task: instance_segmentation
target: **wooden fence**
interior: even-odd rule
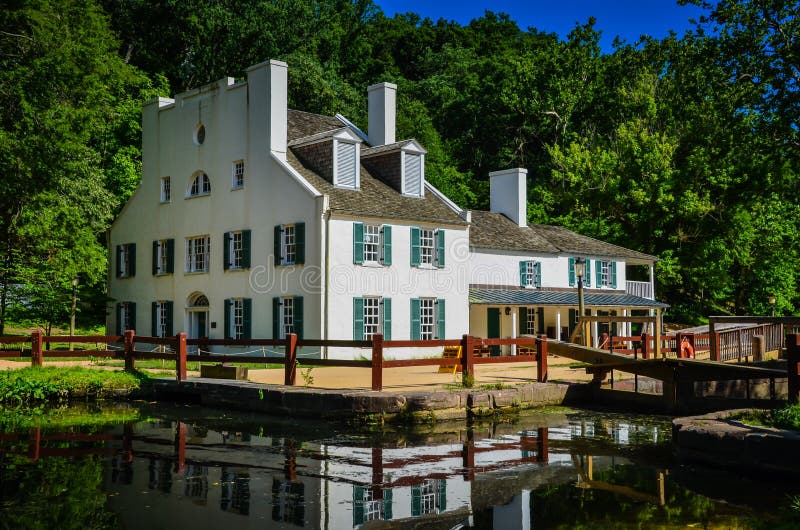
[[[474,366],[478,364],[536,362],[536,379],[541,382],[547,381],[547,339],[546,335],[508,339],[485,339],[464,335],[461,339],[412,341],[384,341],[382,335],[375,335],[367,341],[301,339],[292,333],[284,339],[187,339],[185,332],[172,337],[158,337],[138,336],[130,329],[121,336],[45,336],[39,331],[34,331],[30,337],[12,337],[0,338],[0,344],[30,344],[30,353],[26,356],[24,349],[0,351],[0,357],[30,357],[32,366],[41,366],[45,357],[75,358],[101,356],[124,360],[125,369],[133,370],[137,360],[152,359],[168,360],[175,363],[176,380],[181,381],[187,379],[187,362],[243,363],[258,364],[271,363],[284,364],[284,385],[296,385],[297,365],[372,368],[372,390],[383,390],[383,369],[414,366],[458,366],[466,377],[474,376]],[[384,360],[384,350],[408,348],[443,348],[455,346],[462,348],[460,357],[393,360]],[[305,347],[337,347],[371,349],[370,360],[357,360],[298,357],[298,349]],[[241,347],[266,346],[282,349],[283,355],[243,355],[203,353],[202,348],[211,346]],[[45,349],[45,341],[64,343],[86,343],[105,344],[107,349],[66,351]],[[522,354],[513,356],[484,357],[480,354],[493,346],[513,346]],[[140,345],[161,346],[162,348],[143,350]],[[197,353],[188,353],[189,346],[198,346]],[[112,349],[108,345],[121,344],[120,349]]]

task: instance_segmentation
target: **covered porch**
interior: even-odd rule
[[[546,334],[550,339],[568,340],[577,322],[578,312],[578,290],[553,290],[470,288],[469,296],[470,310],[469,333],[474,336],[490,338],[515,338],[519,336]],[[669,306],[657,301],[624,292],[593,292],[588,290],[584,293],[586,316],[646,316]],[[612,323],[594,322],[590,326],[590,344],[597,347],[599,337],[604,333],[616,336],[638,335],[642,332],[641,325],[627,322]],[[494,347],[491,355],[515,355],[513,347]]]

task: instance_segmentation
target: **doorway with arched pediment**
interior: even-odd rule
[[[198,292],[194,292],[187,298],[186,311],[186,322],[187,338],[195,339],[209,336],[209,299],[202,293]]]

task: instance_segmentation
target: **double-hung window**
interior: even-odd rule
[[[225,307],[224,322],[224,333],[226,339],[251,339],[252,304],[252,299],[246,298],[233,298],[224,300]]]
[[[223,260],[224,270],[232,270],[245,269],[250,267],[251,230],[248,230],[226,232],[224,235],[224,253]]]
[[[303,335],[303,296],[295,296],[293,297],[277,297],[273,298],[273,338],[284,339],[289,334],[294,333],[301,339]]]
[[[162,337],[172,336],[173,332],[173,301],[157,301],[152,303],[151,310],[152,332],[153,336]]]
[[[441,229],[436,230],[425,228],[411,227],[411,266],[418,266],[426,265],[441,268],[445,267],[445,231]]]
[[[384,340],[391,340],[391,299],[374,296],[353,298],[353,319],[354,325],[353,332],[354,340],[371,340],[374,335],[381,334],[383,335]]]
[[[186,272],[192,273],[199,272],[208,272],[210,261],[210,237],[208,236],[186,238]]]
[[[161,177],[160,194],[160,201],[163,203],[167,203],[171,201],[171,179],[169,176]]]
[[[519,261],[520,284],[522,287],[535,288],[541,287],[541,266],[540,262],[529,260]]]
[[[411,340],[422,340],[445,339],[445,300],[432,298],[418,298],[416,299],[411,299]]]
[[[166,239],[153,241],[153,250],[152,273],[154,275],[159,275],[170,274],[174,272],[174,239]]]
[[[595,260],[596,286],[599,287],[607,287],[616,288],[617,284],[616,273],[616,262],[608,260]]]
[[[287,265],[299,265],[304,264],[305,258],[305,223],[300,223],[280,225],[275,226],[274,231],[274,261],[276,266]]]
[[[232,163],[232,189],[242,189],[244,186],[244,170],[245,168],[243,160],[239,160]]]
[[[117,245],[116,249],[117,259],[117,269],[116,278],[126,278],[135,276],[136,268],[136,243],[129,243],[127,244]]]
[[[117,335],[121,335],[125,330],[134,330],[136,325],[136,304],[132,302],[119,302],[116,307],[116,327]]]
[[[353,262],[357,264],[370,263],[388,265],[392,264],[392,227],[388,225],[367,225],[357,222],[353,224]]]
[[[427,479],[422,484],[416,485],[411,487],[411,515],[415,517],[426,514],[440,513],[446,510],[446,479]]]

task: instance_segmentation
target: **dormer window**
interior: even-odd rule
[[[333,140],[334,160],[333,182],[335,186],[350,189],[358,189],[359,185],[359,144],[356,142],[352,142],[337,138]]]
[[[423,154],[414,152],[402,151],[402,193],[408,196],[419,197],[423,197],[424,161]]]
[[[211,189],[209,177],[204,172],[200,172],[195,174],[190,185],[188,192],[187,197],[193,197],[210,194]]]

